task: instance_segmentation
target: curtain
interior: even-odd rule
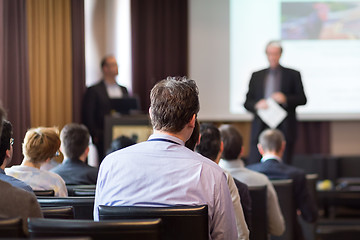
[[[85,81],[85,47],[84,12],[84,0],[71,0],[71,15],[72,19],[71,24],[72,34],[71,32],[72,38],[72,90],[73,88],[72,97],[72,116],[73,122],[81,123],[81,113],[82,97],[84,93],[86,88]]]
[[[141,0],[131,0],[132,42],[132,72],[133,80],[132,84],[134,93],[141,97],[141,107],[146,113],[150,103],[149,97],[151,88],[160,80],[168,76],[182,76],[187,75],[188,51],[188,0],[149,0],[145,1]]]
[[[31,124],[33,127],[42,126],[56,126],[60,127],[72,121],[72,57],[71,34],[71,7],[70,0],[37,0],[35,1],[28,1],[27,11],[28,29],[29,57],[30,106],[31,112]]]
[[[13,137],[15,140],[13,147],[13,159],[12,164],[19,164],[22,160],[22,151],[21,144],[26,131],[30,126],[29,96],[28,61],[28,56],[26,16],[26,0],[2,0],[0,3],[0,97],[3,106],[7,113],[7,119],[13,124]]]
[[[298,122],[298,136],[297,141],[295,147],[295,154],[304,154],[308,155],[313,154],[319,154],[330,155],[330,122],[327,121],[323,122],[309,122]]]

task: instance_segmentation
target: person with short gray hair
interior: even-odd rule
[[[250,169],[265,174],[270,180],[283,179],[293,179],[293,197],[295,204],[295,216],[300,215],[306,222],[315,222],[318,216],[316,203],[311,194],[307,186],[306,177],[303,170],[283,163],[282,158],[286,144],[283,134],[278,129],[266,129],[260,134],[258,146],[259,151],[262,156],[261,163],[246,166]],[[297,220],[296,222],[293,239],[296,240],[303,240],[304,236],[301,227]]]

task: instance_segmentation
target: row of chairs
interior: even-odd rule
[[[199,206],[148,207],[140,207],[132,206],[128,207],[122,206],[116,207],[100,206],[99,211],[100,222],[96,222],[89,220],[68,219],[74,216],[71,207],[42,208],[45,218],[29,218],[27,224],[30,237],[65,237],[88,236],[94,239],[179,239],[208,239],[208,209],[206,204]],[[7,237],[21,237],[21,219],[12,219],[4,221],[0,221],[0,232]],[[60,215],[61,210],[65,210]]]

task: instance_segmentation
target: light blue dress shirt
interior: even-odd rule
[[[208,204],[209,221],[209,239],[237,239],[237,230],[233,207],[225,174],[219,166],[210,160],[186,148],[183,141],[175,137],[163,134],[153,134],[148,141],[137,144],[115,152],[107,156],[100,166],[96,190],[94,210],[94,219],[98,220],[98,205],[117,206],[121,205],[152,206],[193,205]]]

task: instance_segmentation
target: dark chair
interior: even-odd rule
[[[131,220],[105,221],[95,222],[91,220],[79,220],[57,219],[29,218],[28,221],[28,229],[30,238],[42,238],[46,237],[50,238],[55,237],[73,237],[84,236],[90,237],[94,240],[111,239],[119,239],[134,240],[143,239],[156,240],[160,239],[160,229],[161,219],[151,219],[143,220],[145,219]]]
[[[61,206],[59,207],[42,207],[41,210],[43,214],[44,218],[67,219],[74,219],[74,210],[72,206]]]
[[[74,196],[95,196],[95,189],[74,189]]]
[[[297,220],[299,223],[302,229],[304,236],[306,240],[315,240],[315,235],[316,223],[310,223],[305,221],[301,216],[297,216]],[[317,201],[318,198],[317,197],[316,185],[318,180],[318,175],[316,174],[306,174],[307,187],[309,191],[311,196],[314,200],[315,201]]]
[[[295,155],[292,160],[292,165],[299,168],[303,169],[306,174],[317,174],[319,179],[323,180],[328,178],[327,167],[327,160],[325,155],[321,154],[316,154],[306,155],[300,154],[302,155]]]
[[[55,194],[54,190],[34,190],[34,194],[37,196],[55,196]]]
[[[286,228],[284,233],[280,236],[271,236],[271,240],[289,240],[296,239],[295,234],[295,227],[297,219],[295,208],[295,204],[293,194],[293,182],[290,178],[285,180],[271,180],[276,192],[278,197],[279,203],[284,219]]]
[[[74,218],[77,219],[93,219],[93,217],[94,197],[38,197],[37,199],[41,207],[53,207],[68,206],[72,206],[74,210]]]
[[[0,219],[0,237],[3,238],[20,238],[25,237],[25,236],[22,223],[22,219],[20,218],[11,218],[7,219]]]
[[[360,235],[360,221],[359,219],[355,220],[343,219],[338,219],[334,220],[320,220],[316,229],[316,239],[319,240],[354,240],[358,240]]]
[[[68,196],[76,196],[75,193],[75,191],[91,191],[95,192],[96,186],[97,185],[66,185],[68,193]]]
[[[99,207],[99,220],[137,219],[161,218],[163,222],[163,239],[168,240],[184,239],[191,240],[203,240],[208,239],[209,235],[208,220],[208,209],[207,205],[197,206],[183,206],[161,207],[151,207],[129,206],[100,206]]]
[[[252,221],[250,231],[250,239],[253,240],[264,240],[268,239],[267,218],[267,186],[265,185],[263,186],[254,186],[248,187],[250,193],[252,205],[251,210],[251,217]]]

